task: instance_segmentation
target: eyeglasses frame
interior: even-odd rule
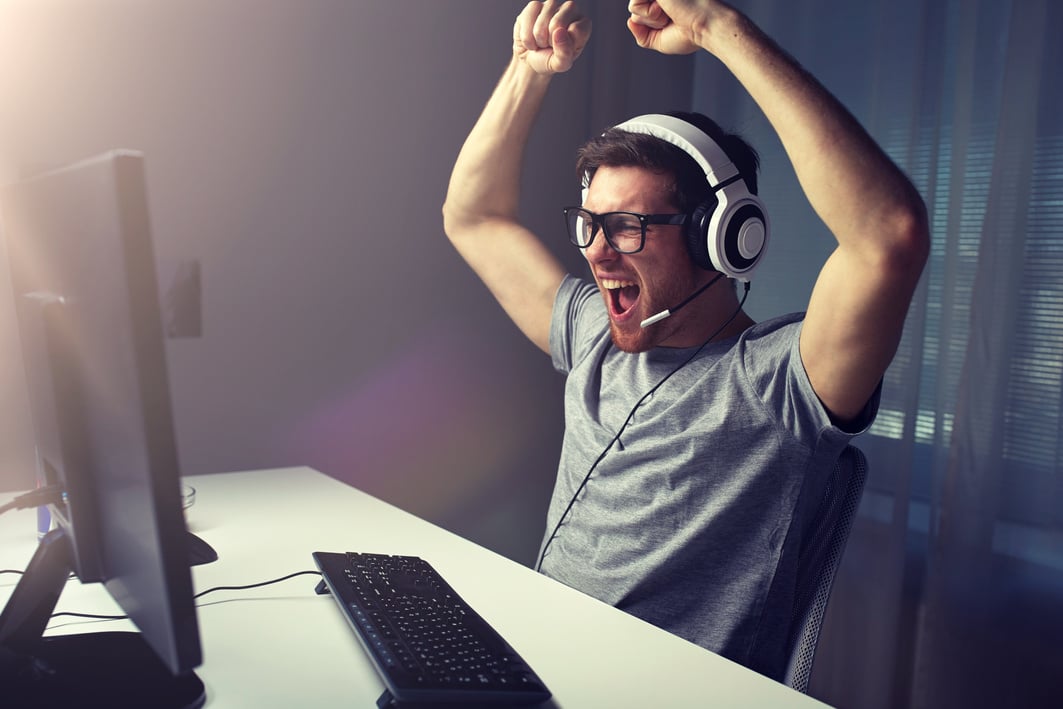
[[[599,214],[578,206],[569,206],[562,209],[570,242],[579,249],[588,249],[593,243],[599,230],[603,233],[609,246],[617,252],[624,254],[634,254],[643,250],[646,242],[646,230],[648,225],[685,225],[688,221],[690,215],[677,213],[669,214],[646,214],[628,211],[613,211]],[[635,250],[624,250],[617,247],[605,226],[605,219],[613,215],[626,215],[638,218],[641,228],[641,233],[639,245]],[[569,228],[569,212],[577,210],[591,217],[592,233],[586,244],[577,243],[574,239],[574,235]]]

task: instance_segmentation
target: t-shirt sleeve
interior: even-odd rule
[[[794,315],[760,324],[754,327],[744,340],[743,362],[750,382],[770,411],[781,417],[780,424],[784,429],[794,432],[800,440],[814,440],[824,434],[841,443],[867,430],[877,414],[881,385],[875,392],[856,421],[842,428],[837,425],[814,391],[800,354],[800,334],[803,321],[799,313]]]

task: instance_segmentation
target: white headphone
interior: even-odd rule
[[[693,158],[702,169],[714,198],[699,204],[691,214],[687,234],[687,244],[692,258],[701,268],[717,270],[729,277],[748,282],[766,247],[769,231],[767,214],[760,199],[750,192],[746,183],[728,156],[710,136],[687,121],[663,114],[646,114],[614,126],[618,130],[654,136],[680,149]],[[584,175],[584,189],[589,185],[588,177]]]

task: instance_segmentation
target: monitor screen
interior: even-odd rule
[[[62,499],[51,507],[57,528],[46,537],[7,605],[0,626],[0,646],[5,652],[6,675],[21,661],[32,660],[33,666],[52,664],[52,674],[98,684],[119,683],[113,690],[128,696],[134,670],[122,653],[148,655],[171,677],[196,679],[192,671],[202,660],[188,555],[188,534],[182,511],[179,474],[142,154],[132,151],[113,151],[0,189],[0,217],[11,275],[41,476],[62,490]],[[96,633],[68,641],[77,650],[63,651],[60,636],[37,637],[47,619],[21,617],[20,605],[40,606],[37,596],[59,595],[51,587],[71,571],[84,583],[101,582],[141,632],[132,634]],[[107,667],[93,667],[87,655],[113,656]],[[50,685],[28,685],[39,696]]]

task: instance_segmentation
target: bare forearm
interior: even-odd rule
[[[523,160],[530,132],[553,75],[569,71],[590,38],[591,26],[573,2],[529,2],[514,21],[512,58],[460,151],[454,167],[443,209],[444,229],[456,249],[487,286],[518,327],[540,348],[549,352],[550,321],[554,295],[565,274],[559,262],[535,234],[522,225],[517,218]]]
[[[550,76],[537,74],[515,57],[508,65],[488,102],[461,149],[453,169],[444,206],[444,218],[448,234],[462,226],[494,218],[515,219],[519,201],[521,168],[528,137],[550,82]]]

